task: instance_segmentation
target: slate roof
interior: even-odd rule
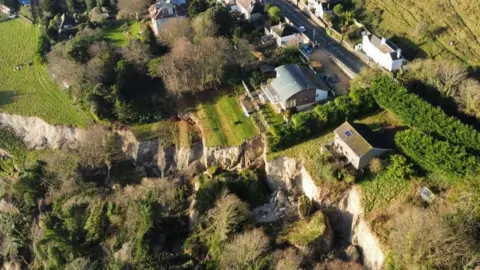
[[[238,0],[236,1],[237,5],[248,11],[250,14],[259,13],[263,14],[264,12],[264,7],[260,1],[252,0]]]
[[[400,58],[397,57],[397,51],[399,48],[389,40],[387,39],[385,43],[386,44],[382,44],[382,39],[377,36],[373,34],[371,34],[369,38],[370,42],[381,51],[386,54],[390,54],[391,58],[394,60],[400,59],[404,57],[401,56]]]
[[[389,149],[388,145],[385,139],[381,138],[366,125],[358,123],[353,123],[346,121],[333,132],[346,143],[359,158],[364,155],[373,148],[385,149]]]
[[[305,67],[301,67],[295,64],[288,64],[280,66],[275,69],[277,76],[268,85],[264,86],[265,92],[274,103],[282,102],[299,92],[308,89],[315,88],[327,91],[329,89],[313,71]]]

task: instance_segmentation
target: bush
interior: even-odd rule
[[[439,217],[438,213],[428,209],[421,209],[415,208],[396,214],[391,222],[391,229],[388,238],[388,244],[393,255],[394,265],[402,269],[461,269],[473,258],[472,254],[475,249],[473,239],[466,237],[460,237],[453,231],[446,226]]]
[[[384,166],[383,161],[379,158],[374,158],[370,161],[369,165],[369,169],[372,173],[377,174],[384,170]]]
[[[307,196],[303,195],[298,199],[298,210],[299,216],[303,219],[307,218],[310,216],[312,209],[313,205],[312,202]]]
[[[398,148],[405,154],[426,170],[438,173],[454,180],[463,178],[467,175],[471,175],[479,170],[480,166],[480,163],[478,158],[469,154],[466,150],[465,147],[453,145],[447,141],[438,140],[420,131],[414,130],[401,131],[395,135],[395,142]]]
[[[380,76],[373,81],[372,88],[376,101],[383,108],[392,111],[396,116],[400,118],[403,123],[421,130],[426,133],[440,136],[456,144],[477,150],[480,150],[480,133],[476,131],[473,127],[464,124],[457,119],[446,115],[440,108],[434,107],[414,94],[408,92],[403,86],[386,76]]]
[[[44,63],[45,61],[45,57],[46,53],[50,50],[50,41],[47,36],[46,33],[42,33],[38,38],[37,45],[35,52],[35,60],[40,63]]]
[[[327,228],[324,215],[320,210],[309,219],[297,221],[289,230],[285,238],[292,244],[296,246],[307,247],[319,238],[323,236]]]
[[[262,269],[262,266],[266,266],[266,261],[262,259],[262,255],[269,249],[269,239],[261,229],[255,229],[237,236],[229,243],[225,247],[220,260],[220,269]]]

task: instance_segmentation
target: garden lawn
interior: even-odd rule
[[[37,62],[30,66],[27,64],[34,61],[35,49],[39,32],[38,28],[19,19],[15,19],[0,24],[0,112],[27,116],[35,116],[41,118],[51,124],[63,124],[83,127],[87,125],[90,119],[89,114],[74,106],[73,103],[66,92],[61,90],[51,81],[46,66]],[[19,71],[14,71],[14,68],[20,64],[25,66]]]
[[[141,30],[141,22],[136,21],[131,24],[129,24],[128,31],[126,32],[122,31],[122,26],[126,23],[124,22],[120,22],[115,25],[112,27],[105,30],[105,35],[116,45],[120,47],[124,47],[128,45],[129,41],[127,34],[131,36],[132,37],[137,37],[138,34]]]
[[[205,100],[197,105],[196,113],[200,120],[206,141],[207,146],[236,146],[241,144],[246,140],[251,138],[260,133],[254,124],[244,113],[234,95],[223,95],[206,100]]]
[[[275,112],[269,103],[259,106],[262,114],[265,119],[265,120],[270,126],[274,126],[282,124],[284,121],[282,114],[278,113]]]
[[[195,141],[199,139],[199,137],[195,129],[188,123],[184,121],[178,121],[165,120],[153,123],[132,126],[131,129],[137,139],[142,141],[155,139],[160,138],[162,145],[169,146],[174,144],[186,147],[190,145]]]

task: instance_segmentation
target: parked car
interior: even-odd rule
[[[15,13],[13,13],[7,16],[9,17],[7,18],[12,19],[17,18],[17,14]]]
[[[312,54],[313,50],[312,49],[309,45],[306,44],[302,46],[302,50],[306,53],[308,54]]]
[[[303,33],[304,31],[305,33],[306,29],[304,26],[300,26],[299,25],[298,30]]]

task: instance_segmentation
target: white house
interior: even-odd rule
[[[385,38],[380,38],[373,34],[363,34],[362,49],[370,59],[381,67],[389,71],[395,71],[399,69],[403,66],[404,58],[403,58],[401,49]]]
[[[261,0],[236,0],[236,7],[240,13],[244,15],[245,19],[252,21],[256,21],[260,19],[264,16],[264,6]]]
[[[281,109],[285,110],[294,107],[300,110],[310,107],[313,104],[327,100],[329,89],[319,76],[310,69],[296,64],[289,64],[280,66],[275,69],[276,73],[276,77],[267,84],[261,86],[264,96],[273,104],[279,105]]]
[[[339,2],[333,2],[329,1],[327,2],[323,0],[308,0],[308,7],[313,10],[316,16],[321,18],[323,19],[326,14],[332,14],[333,12],[333,7]]]
[[[358,123],[351,123],[346,121],[334,131],[335,138],[334,141],[334,145],[336,150],[344,155],[353,166],[357,169],[362,169],[369,165],[369,164],[372,159],[392,150],[385,144],[385,138],[379,138],[367,125]]]
[[[159,0],[148,8],[150,19],[151,17],[151,23],[152,29],[157,36],[162,24],[169,19],[176,17],[185,17],[186,13],[186,6],[185,1],[177,1],[163,0]]]
[[[278,47],[285,46],[292,44],[304,43],[304,38],[302,34],[294,27],[288,24],[282,23],[280,23],[280,24],[265,28],[265,32],[267,36],[269,35],[273,37],[276,41]]]

